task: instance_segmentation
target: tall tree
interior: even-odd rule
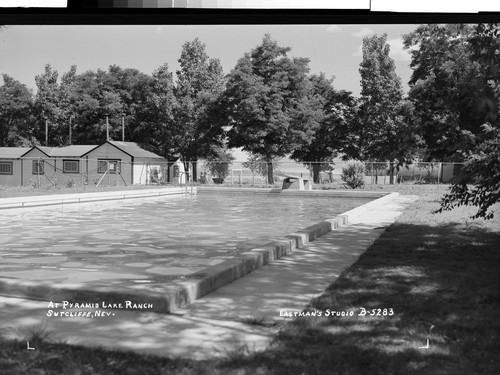
[[[428,149],[424,156],[426,160],[451,161],[463,161],[462,151],[471,149],[482,134],[481,124],[491,120],[491,100],[493,93],[484,78],[479,62],[472,57],[473,52],[469,40],[474,31],[474,25],[452,24],[420,25],[415,31],[404,36],[404,46],[411,51],[411,67],[413,71],[410,81],[409,98],[415,107],[416,121]]]
[[[224,98],[226,106],[226,124],[233,126],[229,132],[229,147],[242,147],[244,151],[263,156],[268,164],[268,183],[272,184],[274,180],[272,164],[273,160],[291,153],[297,146],[311,142],[314,131],[317,126],[317,114],[311,94],[311,82],[308,78],[309,60],[305,58],[289,58],[288,53],[292,50],[288,47],[282,47],[266,33],[261,44],[238,60],[236,66],[229,75]]]
[[[186,161],[195,161],[193,173],[196,179],[196,162],[199,158],[212,154],[213,146],[218,144],[222,130],[219,126],[207,120],[207,110],[217,99],[223,90],[224,86],[224,77],[222,67],[218,59],[210,59],[205,50],[206,46],[197,38],[191,42],[187,42],[183,45],[181,55],[179,59],[180,69],[176,72],[177,78],[175,93],[177,104],[175,108],[175,118],[177,122],[178,136],[178,154]]]
[[[150,85],[150,93],[146,101],[146,110],[141,117],[141,132],[144,138],[148,139],[155,152],[171,160],[178,156],[179,151],[177,146],[180,130],[176,127],[179,125],[175,120],[174,113],[177,105],[177,101],[174,92],[174,87],[173,76],[169,69],[168,64],[165,63],[154,71]]]
[[[4,84],[0,88],[0,146],[5,147],[26,146],[30,145],[35,141],[32,123],[35,121],[31,118],[33,107],[33,93],[23,84],[6,74],[2,74]]]
[[[77,66],[73,65],[68,72],[64,73],[61,78],[61,81],[59,85],[59,106],[61,110],[61,137],[67,140],[63,143],[68,144],[72,144],[72,139],[70,139],[70,126],[72,126],[71,120],[73,119],[75,110],[72,101],[74,85],[76,79],[77,71]],[[64,137],[64,124],[68,125],[67,126],[66,130],[67,132]]]
[[[315,106],[318,110],[318,121],[319,125],[315,130],[311,142],[299,146],[291,153],[291,158],[297,161],[302,162],[308,167],[312,161],[313,178],[315,183],[319,183],[320,172],[329,168],[334,158],[344,148],[348,126],[353,120],[355,111],[356,103],[355,99],[350,92],[344,91],[338,91],[333,88],[333,78],[327,79],[323,73],[319,75],[314,75],[310,77],[312,83],[313,97],[316,103]]]
[[[359,147],[355,152],[355,157],[366,160],[389,161],[390,183],[394,183],[393,174],[395,163],[403,163],[411,158],[415,142],[412,124],[408,121],[411,116],[412,106],[403,100],[403,93],[401,79],[396,75],[394,60],[389,56],[390,48],[387,42],[387,34],[380,36],[374,35],[363,39],[363,59],[360,65],[361,83],[361,101],[359,117],[359,125],[357,131],[359,138]]]
[[[69,98],[72,109],[73,121],[73,126],[74,130],[72,143],[79,144],[96,144],[105,140],[102,127],[103,115],[100,111],[100,89],[96,72],[90,70],[76,76],[70,90]]]

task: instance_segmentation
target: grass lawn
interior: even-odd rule
[[[7,374],[451,374],[500,374],[500,204],[495,207],[497,215],[490,221],[470,220],[475,208],[464,208],[438,215],[429,213],[438,207],[439,198],[445,190],[443,186],[398,185],[391,187],[376,187],[385,190],[399,190],[404,194],[418,194],[421,198],[412,206],[348,269],[317,298],[306,311],[323,313],[321,317],[299,317],[284,327],[269,349],[261,353],[254,353],[243,348],[230,353],[223,359],[200,361],[160,358],[52,343],[40,334],[30,338],[40,350],[27,353],[24,342],[0,340],[0,372]],[[354,316],[325,316],[328,311],[353,311]],[[359,316],[362,306],[369,312],[364,316]],[[429,349],[418,349],[428,343]],[[369,315],[374,308],[375,316]]]

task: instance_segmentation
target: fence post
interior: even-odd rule
[[[438,173],[437,180],[437,184],[440,185],[440,178],[442,171],[442,162],[439,162],[438,167]]]
[[[192,197],[193,193],[193,186],[194,180],[193,176],[194,170],[192,163],[190,161],[189,165],[190,177],[190,184],[191,192],[190,194]]]
[[[37,188],[40,188],[41,187],[40,174],[40,157],[37,157]]]

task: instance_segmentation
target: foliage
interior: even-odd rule
[[[268,163],[262,155],[251,154],[246,162],[242,162],[242,167],[250,169],[253,175],[259,175],[267,178],[268,172]],[[276,159],[272,161],[272,165],[274,172],[278,169],[280,164],[278,160]]]
[[[36,76],[35,80],[37,87],[37,91],[34,103],[36,112],[38,116],[38,122],[40,125],[38,131],[38,138],[44,140],[44,145],[47,146],[45,143],[45,121],[48,121],[51,125],[50,131],[53,133],[51,138],[58,137],[60,131],[59,126],[60,120],[63,116],[63,112],[59,104],[59,98],[58,73],[55,69],[54,71],[49,64],[45,66],[44,73]],[[61,142],[56,142],[57,144]]]
[[[49,138],[51,146],[61,146],[69,143],[69,121],[72,120],[73,138],[70,142],[80,144],[92,144],[103,143],[106,139],[105,119],[108,115],[110,139],[122,139],[122,119],[128,130],[126,136],[137,142],[144,142],[150,133],[144,131],[144,117],[147,112],[146,100],[149,96],[149,88],[151,84],[151,77],[134,69],[123,69],[115,65],[111,65],[108,71],[99,70],[85,72],[81,74],[76,74],[76,66],[72,66],[69,72],[63,74],[60,84],[57,83],[58,71],[53,71],[48,64],[43,75],[37,76],[37,84],[39,88],[37,94],[37,112],[40,123],[44,124],[45,119],[49,119]]]
[[[235,67],[229,75],[223,100],[226,115],[223,123],[233,126],[229,132],[229,147],[242,147],[244,151],[263,156],[268,164],[268,182],[273,184],[273,175],[272,160],[286,155],[302,144],[311,142],[314,130],[317,126],[317,111],[314,107],[314,101],[311,95],[311,82],[308,78],[309,60],[304,58],[289,58],[290,47],[282,47],[266,33],[261,44],[239,59]]]
[[[320,75],[314,75],[310,77],[312,85],[312,93],[316,108],[318,108],[318,127],[315,128],[311,142],[299,145],[291,154],[291,158],[295,160],[304,162],[304,165],[309,166],[308,162],[312,162],[313,178],[315,183],[319,183],[320,171],[329,170],[334,158],[337,154],[344,147],[349,124],[353,121],[355,115],[356,101],[349,91],[338,91],[334,89],[332,84],[333,78],[327,79],[322,72]]]
[[[226,149],[221,147],[214,148],[214,150],[212,155],[206,159],[206,163],[205,164],[209,171],[212,176],[219,179],[224,180],[229,173],[229,168],[232,163],[235,159],[231,152]]]
[[[140,133],[144,143],[149,143],[153,151],[160,155],[170,159],[174,159],[178,157],[179,151],[177,142],[180,131],[177,127],[178,123],[176,122],[174,113],[178,104],[174,92],[173,74],[169,70],[168,64],[164,63],[153,72],[149,90],[149,94],[145,100],[145,106],[146,110],[141,111],[138,133]]]
[[[488,105],[489,110],[485,117],[492,121],[481,125],[482,133],[476,135],[473,147],[462,152],[465,162],[458,179],[451,188],[449,193],[445,194],[441,203],[441,207],[437,212],[449,210],[462,205],[469,205],[478,206],[478,211],[472,218],[492,219],[494,212],[487,210],[500,199],[500,160],[499,156],[500,144],[499,110],[500,98],[500,24],[478,24],[469,40],[472,50],[470,57],[479,67],[481,74],[479,81],[486,82],[492,94],[483,98]]]
[[[487,124],[483,126],[485,133],[488,134],[489,138],[480,143],[473,151],[469,151],[466,156],[466,161],[461,170],[458,180],[452,186],[449,193],[445,194],[442,200],[440,209],[435,212],[446,211],[464,205],[473,205],[478,207],[478,211],[472,218],[480,218],[489,219],[493,218],[493,211],[487,210],[500,199],[500,162],[498,156],[498,150],[500,150],[500,130]]]
[[[33,130],[30,126],[31,118],[33,107],[33,96],[31,91],[24,85],[6,74],[2,75],[4,83],[0,88],[0,147],[4,147],[27,146],[32,143],[34,137]]]
[[[493,121],[494,105],[492,98],[493,93],[486,80],[477,58],[473,58],[473,51],[470,40],[474,32],[474,25],[452,24],[420,25],[415,31],[403,37],[405,47],[411,51],[411,65],[413,72],[410,81],[409,98],[414,105],[416,121],[426,145],[427,150],[424,154],[424,160],[455,161],[462,161],[462,151],[472,149],[481,135],[481,124]]]
[[[364,176],[365,168],[363,163],[359,162],[349,162],[342,170],[341,180],[344,182],[344,186],[353,189],[360,188],[364,187]]]

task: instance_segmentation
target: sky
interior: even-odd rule
[[[321,25],[116,25],[101,26],[79,25],[48,25],[10,26],[0,31],[0,74],[7,74],[36,91],[35,76],[43,73],[46,63],[59,72],[59,77],[70,69],[71,65],[76,65],[78,73],[100,69],[107,70],[110,65],[116,64],[123,68],[135,68],[149,75],[162,64],[168,63],[171,72],[175,72],[179,67],[178,61],[183,44],[198,37],[206,46],[206,51],[210,58],[219,58],[225,73],[229,73],[234,67],[238,59],[261,43],[264,34],[268,33],[282,46],[291,47],[290,56],[309,58],[311,73],[324,72],[328,78],[334,76],[334,88],[351,91],[357,97],[360,92],[359,65],[362,59],[361,48],[363,37],[373,34],[387,34],[391,50],[390,55],[395,61],[397,74],[401,77],[406,92],[411,74],[409,52],[403,49],[401,36],[415,29],[418,25]]]

